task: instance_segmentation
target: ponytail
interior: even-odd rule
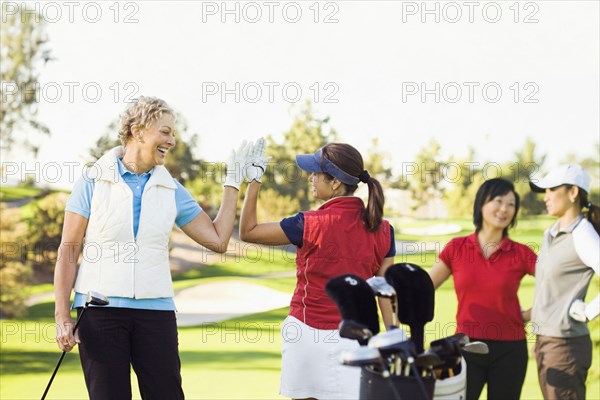
[[[367,181],[368,191],[368,202],[363,217],[363,221],[367,230],[373,232],[378,230],[382,222],[384,206],[384,196],[382,186],[376,179],[369,177]]]
[[[598,234],[600,235],[600,207],[590,204],[589,209],[587,214],[587,218],[590,222]]]
[[[600,235],[600,207],[591,203],[591,201],[588,201],[588,196],[586,192],[580,189],[579,202],[580,206],[583,211],[584,207],[588,209],[587,216],[586,216],[588,220],[592,225],[598,234]]]
[[[384,205],[384,196],[382,187],[380,183],[369,175],[368,171],[364,170],[364,163],[361,155],[352,145],[341,143],[330,143],[323,147],[321,157],[326,159],[330,162],[345,175],[350,178],[345,180],[343,175],[337,178],[345,186],[344,195],[352,195],[358,188],[360,182],[367,184],[368,188],[368,201],[362,217],[365,228],[370,232],[374,232],[378,230],[382,222]],[[325,172],[328,179],[334,179],[334,176],[327,172]]]

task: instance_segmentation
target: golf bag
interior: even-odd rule
[[[414,264],[402,263],[389,267],[384,277],[388,285],[380,279],[365,281],[354,275],[345,275],[332,279],[326,287],[328,294],[337,304],[341,314],[340,336],[357,340],[361,345],[360,349],[342,355],[341,362],[345,365],[361,367],[360,400],[405,399],[431,400],[464,399],[466,392],[466,365],[461,355],[461,350],[468,342],[468,337],[459,334],[432,342],[429,350],[423,353],[423,332],[425,323],[433,320],[434,304],[434,288],[429,275],[420,267]],[[387,332],[377,334],[380,323],[373,320],[377,312],[370,300],[374,295],[390,298],[399,321],[410,326],[412,335],[409,341],[403,331],[395,326],[389,327]],[[369,284],[374,291],[370,296],[366,288]]]

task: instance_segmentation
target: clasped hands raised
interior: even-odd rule
[[[232,150],[231,154],[227,163],[227,173],[224,186],[230,186],[239,190],[241,185],[244,181],[251,182],[253,181],[262,182],[262,177],[266,169],[268,163],[271,157],[265,157],[266,144],[264,138],[260,138],[254,143],[245,141],[239,146],[237,150]]]

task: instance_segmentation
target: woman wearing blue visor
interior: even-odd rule
[[[264,156],[264,142],[260,141],[255,148],[254,172],[248,172],[249,184],[242,209],[240,221],[240,238],[248,242],[271,245],[295,244],[296,248],[297,284],[291,301],[290,312],[282,327],[283,346],[280,395],[297,399],[311,398],[326,399],[357,399],[359,395],[360,369],[339,365],[340,352],[359,346],[356,341],[341,338],[337,331],[341,319],[337,306],[326,294],[325,285],[331,278],[350,273],[365,279],[384,275],[385,269],[394,263],[395,247],[393,228],[383,217],[384,196],[380,183],[365,171],[361,154],[349,144],[330,143],[313,154],[296,155],[296,162],[301,169],[310,173],[308,180],[314,197],[324,202],[317,210],[302,212],[278,222],[258,223],[256,208],[262,173],[268,161]],[[386,326],[392,325],[391,305],[383,301],[379,301]],[[368,186],[368,202],[366,206],[360,198],[353,195],[361,182]]]

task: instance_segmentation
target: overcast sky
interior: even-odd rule
[[[42,179],[44,164],[83,162],[89,149],[134,96],[149,95],[163,98],[186,118],[190,132],[199,134],[198,155],[208,160],[224,161],[231,147],[239,141],[270,134],[278,138],[290,127],[295,108],[306,99],[313,101],[317,115],[328,116],[342,139],[366,153],[372,137],[379,137],[381,148],[390,155],[397,174],[432,137],[441,143],[443,156],[465,155],[468,144],[476,148],[478,161],[509,162],[528,136],[535,140],[541,154],[547,155],[549,166],[559,162],[569,153],[596,158],[599,130],[599,1],[470,2],[408,2],[376,1],[291,2],[279,1],[237,2],[71,2],[27,3],[30,9],[36,8],[48,19],[47,32],[54,61],[46,65],[40,77],[39,118],[51,128],[52,136],[44,142],[40,155]],[[70,188],[72,181],[63,167],[63,177],[55,185]],[[25,162],[20,154],[5,155],[3,162]],[[52,172],[44,173],[55,182]]]

